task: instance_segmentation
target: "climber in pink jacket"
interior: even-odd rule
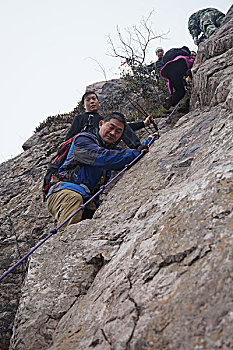
[[[191,68],[194,61],[194,57],[190,57],[191,53],[188,47],[184,46],[181,48],[173,48],[166,52],[163,59],[165,63],[163,67],[160,72],[161,77],[167,79],[168,83],[168,88],[171,95],[166,99],[164,104],[164,108],[168,110],[171,106],[175,106],[184,96],[186,92],[185,88],[186,82],[184,78],[188,75],[191,79]]]

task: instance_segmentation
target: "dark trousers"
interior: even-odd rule
[[[184,59],[180,59],[176,61],[173,61],[166,66],[163,72],[163,74],[169,81],[170,88],[171,90],[172,102],[171,106],[174,106],[184,97],[185,93],[184,81],[183,77],[186,75],[187,71],[187,65]]]

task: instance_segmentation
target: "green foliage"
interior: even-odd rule
[[[126,99],[126,95],[123,87],[119,83],[119,87],[113,91],[109,91],[107,95],[108,98],[100,102],[102,114],[106,115],[114,111],[125,113],[125,109],[124,108],[126,103],[127,103]]]
[[[162,106],[164,105],[160,105],[160,107],[159,107],[154,111],[153,115],[156,117],[163,116],[161,115],[166,115],[168,113],[167,110]]]
[[[136,109],[139,101],[141,102],[138,107],[146,111],[148,115],[157,115],[159,110],[161,110],[161,106],[164,100],[168,95],[168,91],[166,81],[159,76],[159,72],[156,68],[154,63],[149,65],[143,64],[136,64],[131,60],[128,64],[129,70],[123,71],[121,77],[124,82],[124,95],[134,95],[133,101],[134,100],[135,107]]]
[[[166,81],[160,77],[158,71],[153,63],[149,65],[139,63],[132,60],[127,60],[128,64],[126,69],[121,74],[121,78],[118,85],[111,87],[107,93],[107,97],[100,101],[101,109],[101,113],[105,115],[111,112],[116,111],[123,113],[128,121],[139,120],[143,119],[150,114],[156,116],[166,113],[162,105],[166,97],[169,95],[167,87]]]
[[[84,112],[84,109],[80,100],[77,105],[74,109],[74,110],[69,113],[59,114],[52,116],[47,117],[47,119],[41,123],[40,123],[38,127],[36,127],[35,132],[38,132],[44,128],[44,127],[54,125],[60,125],[68,123],[72,123],[73,119],[76,114],[79,114]]]

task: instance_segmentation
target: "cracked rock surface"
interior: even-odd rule
[[[175,124],[166,126],[147,154],[133,167],[125,173],[104,198],[103,202],[93,218],[68,227],[64,232],[55,234],[31,256],[27,268],[26,264],[4,280],[1,298],[3,308],[0,314],[5,333],[9,329],[17,309],[10,346],[10,350],[92,350],[157,350],[192,349],[225,350],[233,348],[232,326],[233,322],[232,263],[233,192],[232,179],[233,171],[232,62],[227,81],[224,74],[218,75],[215,85],[202,86],[214,64],[221,70],[231,51],[229,32],[232,28],[232,9],[230,9],[223,26],[214,35],[216,40],[208,39],[200,48],[194,70],[194,88],[191,104],[191,112],[177,120]],[[0,166],[1,175],[6,177],[4,170],[7,166],[13,166],[8,186],[18,189],[16,195],[3,187],[5,206],[2,210],[1,251],[4,267],[11,265],[19,254],[23,255],[52,228],[51,221],[42,203],[40,194],[41,174],[47,161],[45,150],[64,137],[65,130],[42,130],[36,136],[38,141],[15,160]],[[44,156],[35,160],[35,151]],[[20,183],[14,175],[20,174]],[[9,348],[2,342],[2,349]],[[19,217],[15,222],[11,217]],[[221,39],[226,44],[220,45]],[[12,292],[7,294],[10,286]],[[200,77],[199,85],[196,77]]]
[[[130,349],[197,349],[230,349],[232,345],[232,233],[233,220],[232,169],[232,113],[219,106],[197,115],[191,113],[180,119],[173,130],[164,133],[141,162],[128,171],[110,192],[94,218],[69,227],[63,233],[55,235],[32,256],[16,319],[11,349]],[[183,161],[193,158],[188,163]]]

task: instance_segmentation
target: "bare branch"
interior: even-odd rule
[[[100,71],[98,72],[102,72],[104,76],[106,82],[107,80],[107,78],[106,71],[103,65],[102,66],[98,60],[91,57],[88,57],[88,59],[90,59],[97,63],[100,68]]]
[[[129,33],[129,39],[128,37],[129,44],[126,43],[121,34],[119,27],[117,25],[117,30],[119,38],[121,42],[124,47],[126,54],[127,52],[127,57],[129,57],[129,58],[133,56],[133,49],[131,45],[131,33]]]
[[[108,38],[109,42],[108,42],[112,51],[112,52],[111,56],[114,57],[119,57],[123,59],[125,59],[128,57],[124,55],[124,56],[119,54],[119,52],[117,52],[112,40],[110,36],[108,36]]]
[[[120,47],[116,47],[111,38],[109,36],[109,43],[111,51],[110,56],[119,58],[123,59],[127,62],[130,62],[130,66],[143,64],[145,62],[147,53],[148,47],[153,40],[160,38],[164,39],[165,34],[159,35],[155,35],[153,29],[152,31],[152,26],[151,17],[154,11],[153,9],[147,17],[141,21],[139,26],[134,25],[132,31],[128,28],[125,29],[125,34],[127,35],[123,35],[118,25],[117,30],[118,38],[120,43]]]

